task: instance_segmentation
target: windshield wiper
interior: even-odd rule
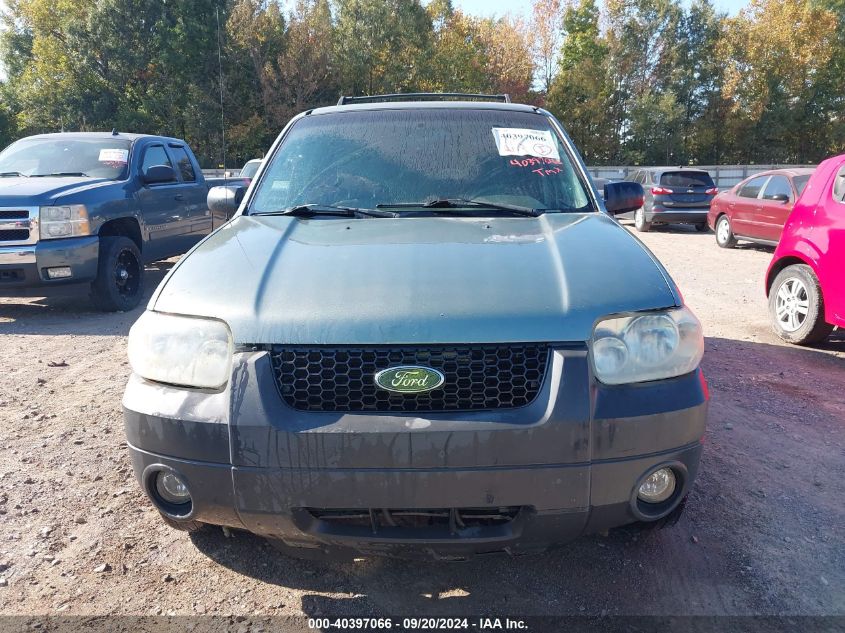
[[[453,209],[471,207],[469,208],[487,209],[511,212],[517,215],[533,217],[537,217],[546,211],[545,209],[506,204],[495,203],[486,201],[461,198],[443,198],[417,203],[407,203],[379,204],[376,208],[419,208],[427,210]]]
[[[24,174],[16,171],[11,171],[7,172],[0,172],[0,177],[28,177]]]
[[[54,172],[56,173],[40,174],[32,174],[32,177],[87,177],[87,174],[83,172]]]
[[[290,208],[278,211],[255,213],[250,215],[287,215],[299,217],[311,217],[319,215],[330,215],[353,218],[368,217],[386,217],[391,218],[399,216],[398,214],[389,212],[382,212],[371,209],[365,209],[332,205],[326,205],[314,203],[309,203],[295,206]]]

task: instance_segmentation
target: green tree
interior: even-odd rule
[[[535,62],[539,75],[538,79],[542,87],[543,94],[547,95],[550,91],[556,68],[557,57],[560,51],[564,29],[563,20],[563,9],[561,0],[533,0],[532,11],[532,18],[530,27],[532,48],[534,53]]]
[[[808,0],[751,0],[750,6],[728,22],[724,44],[728,58],[724,94],[730,101],[733,160],[745,162],[802,162],[819,160],[828,152],[832,131],[830,106],[837,102],[827,93],[837,85],[828,70],[835,61],[838,21],[835,12],[814,5]]]
[[[431,19],[418,0],[334,0],[336,19],[334,38],[335,58],[341,90],[346,94],[370,94],[409,91],[416,89],[422,81],[425,55],[430,49],[430,39],[432,32]]]
[[[725,14],[717,13],[710,0],[694,0],[684,16],[678,34],[679,60],[672,78],[672,85],[679,104],[683,107],[682,136],[678,155],[681,161],[702,164],[712,164],[722,162],[725,140],[727,104],[722,95],[725,64],[720,43],[724,35]]]
[[[506,16],[498,19],[484,19],[477,26],[477,36],[483,48],[483,54],[486,62],[484,67],[488,92],[509,94],[515,101],[528,102],[534,71],[534,62],[529,31],[523,22]]]
[[[208,124],[213,119],[216,67],[215,1],[193,0],[163,4],[155,0],[19,0],[9,7],[13,16],[11,32],[4,36],[4,46],[13,50],[9,72],[9,89],[17,104],[19,128],[23,131],[88,130],[117,128],[128,131],[153,131],[186,137],[202,157],[210,155],[219,144],[216,129]]]
[[[0,151],[16,138],[17,134],[17,128],[13,113],[4,103],[0,103]],[[0,93],[1,95],[4,87],[0,84]]]
[[[600,13],[595,0],[580,0],[579,4],[568,7],[563,16],[564,41],[560,53],[558,71],[553,80],[546,101],[546,107],[559,118],[588,162],[595,163],[607,162],[615,159],[619,147],[611,101],[614,91],[608,66],[609,56],[607,46],[599,27]]]
[[[427,91],[462,92],[483,92],[488,90],[486,67],[485,43],[478,35],[480,21],[454,9],[451,0],[434,0],[426,7],[433,25],[432,39],[425,67],[425,76],[421,83],[421,88]]]

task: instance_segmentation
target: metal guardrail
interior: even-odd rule
[[[816,165],[805,164],[799,165],[784,165],[770,164],[768,165],[693,165],[688,167],[708,171],[717,187],[721,189],[728,189],[753,174],[773,169],[815,167]],[[591,166],[586,168],[594,178],[605,178],[615,180],[623,180],[640,169],[655,168],[665,169],[679,166]]]

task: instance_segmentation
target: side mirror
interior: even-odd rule
[[[147,168],[142,175],[142,179],[145,184],[156,184],[174,182],[176,181],[176,173],[172,167],[165,165],[154,165]]]
[[[639,183],[623,181],[607,183],[604,188],[604,196],[605,206],[609,214],[615,215],[636,210],[644,205],[644,192],[643,188]]]
[[[789,201],[789,196],[784,193],[778,193],[767,197],[767,199],[778,202],[785,203]]]
[[[212,214],[225,216],[228,220],[237,210],[244,197],[246,191],[246,187],[239,185],[230,185],[228,186],[216,186],[211,188],[207,196],[207,204]]]

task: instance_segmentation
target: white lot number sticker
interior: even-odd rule
[[[124,164],[128,162],[129,151],[126,149],[101,149],[99,155],[99,162],[108,163],[122,163]]]
[[[499,156],[528,156],[560,160],[556,142],[550,131],[515,128],[492,128]]]

